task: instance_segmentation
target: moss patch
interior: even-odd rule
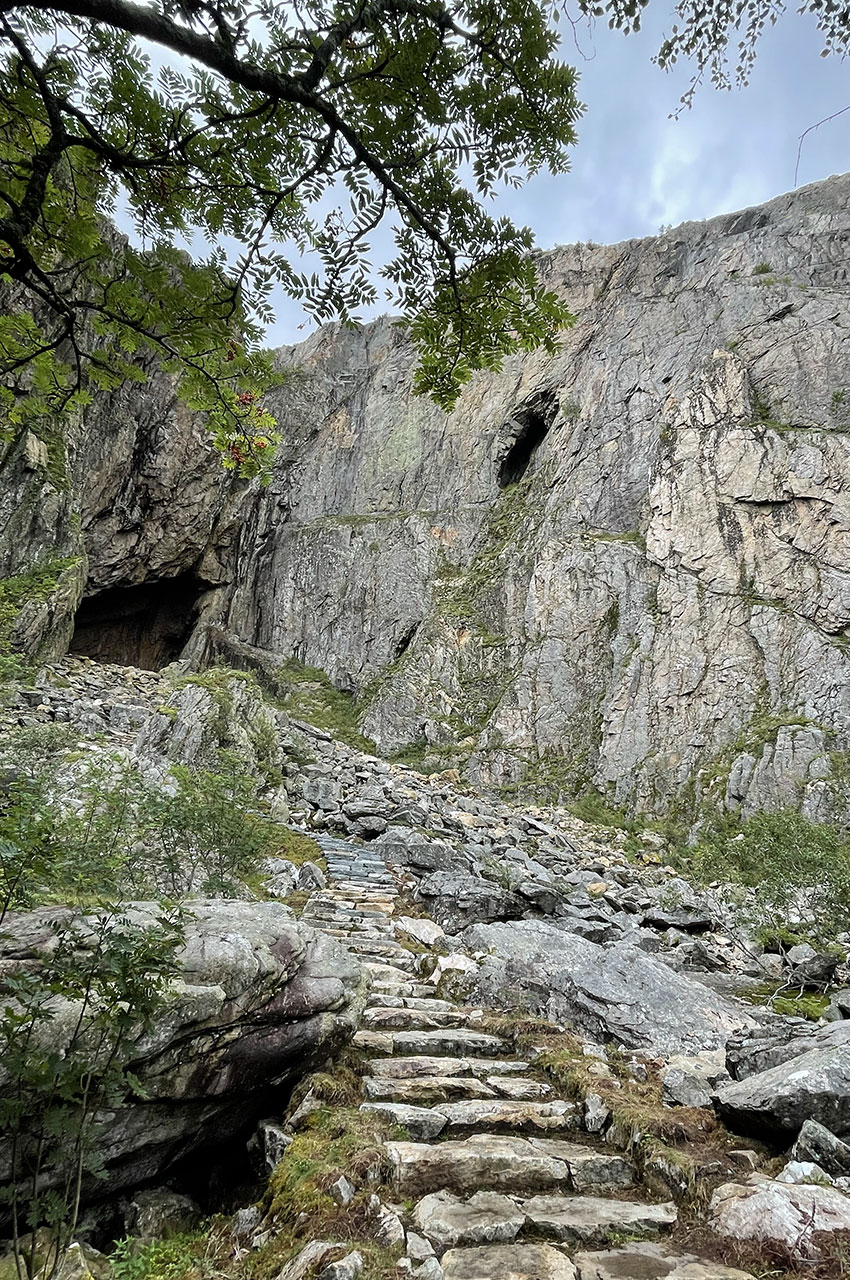
[[[353,696],[335,687],[325,672],[318,668],[307,666],[292,657],[275,672],[279,688],[282,708],[291,716],[319,728],[353,748],[371,754],[375,753],[375,743],[360,732],[358,725],[360,707]]]

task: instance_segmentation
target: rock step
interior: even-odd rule
[[[483,1011],[452,1008],[440,1011],[429,1011],[413,1008],[368,1007],[363,1013],[362,1026],[367,1029],[427,1030],[444,1027],[475,1027],[476,1023],[480,1024]]]
[[[353,935],[348,940],[347,944],[350,949],[360,954],[365,953],[379,959],[388,958],[394,963],[400,962],[404,968],[411,953],[404,948],[398,943],[390,939],[386,940],[360,935]]]
[[[370,1059],[365,1064],[369,1073],[374,1076],[398,1079],[420,1076],[427,1077],[444,1075],[453,1077],[468,1075],[479,1076],[502,1075],[518,1075],[528,1070],[529,1062],[520,1060],[478,1057],[410,1056],[399,1058],[395,1057]]]
[[[677,1211],[674,1203],[648,1204],[590,1196],[538,1196],[525,1200],[492,1192],[477,1192],[466,1201],[443,1190],[419,1200],[414,1209],[413,1220],[417,1231],[429,1240],[438,1254],[457,1246],[512,1242],[518,1239],[545,1237],[571,1247],[600,1248],[616,1235],[651,1236],[671,1228],[677,1223]]]
[[[484,1081],[471,1077],[436,1076],[432,1077],[419,1077],[406,1080],[394,1080],[385,1078],[363,1077],[363,1094],[368,1100],[405,1102],[415,1106],[441,1102],[459,1098],[494,1098],[498,1096],[496,1088]]]
[[[482,1189],[534,1194],[630,1186],[634,1178],[633,1165],[624,1156],[602,1152],[586,1146],[560,1139],[475,1134],[469,1138],[436,1143],[388,1142],[386,1148],[393,1167],[395,1185],[399,1194],[420,1196],[440,1188],[465,1195]]]
[[[404,981],[400,982],[378,979],[371,984],[371,993],[383,993],[391,995],[399,995],[404,997],[415,996],[426,996],[433,995],[435,989],[433,985],[427,982]]]
[[[402,996],[372,991],[369,996],[370,1008],[401,1008],[419,1010],[425,1012],[446,1012],[457,1008],[451,1002],[439,999],[433,996],[423,997]]]
[[[523,1245],[487,1245],[475,1248],[449,1250],[442,1258],[442,1280],[576,1280],[577,1274],[573,1263],[562,1253],[547,1244],[527,1244]],[[623,1272],[621,1280],[632,1280],[633,1273]],[[647,1274],[646,1280],[654,1280]]]
[[[381,1056],[412,1054],[416,1055],[493,1056],[504,1052],[507,1047],[503,1041],[494,1036],[464,1028],[447,1029],[394,1031],[359,1030],[353,1038],[353,1046]]]
[[[507,1076],[488,1076],[483,1079],[472,1076],[439,1075],[397,1079],[385,1077],[363,1077],[363,1093],[367,1099],[375,1101],[393,1101],[425,1106],[461,1098],[502,1098],[514,1101],[535,1101],[550,1098],[552,1093],[551,1086],[539,1081]]]
[[[403,983],[411,981],[411,972],[415,971],[412,966],[403,968],[398,966],[376,961],[364,961],[364,967],[371,978],[377,983],[389,981],[390,982]],[[414,957],[410,956],[411,961],[414,962]]]
[[[581,1127],[581,1116],[575,1104],[561,1100],[522,1102],[499,1098],[445,1102],[429,1108],[398,1102],[366,1102],[361,1105],[360,1111],[379,1113],[392,1123],[404,1126],[413,1140],[429,1142],[440,1135],[476,1132],[481,1133],[542,1133],[575,1130]]]

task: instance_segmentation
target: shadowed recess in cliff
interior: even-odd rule
[[[199,598],[209,587],[189,571],[173,578],[132,586],[111,588],[83,599],[77,612],[70,652],[100,661],[157,670],[177,658],[188,639],[197,616]]]
[[[555,401],[548,398],[519,408],[510,423],[511,444],[499,465],[497,480],[499,487],[503,489],[520,481],[525,474],[537,449],[549,432],[557,407]]]

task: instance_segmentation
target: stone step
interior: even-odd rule
[[[369,996],[369,1007],[414,1009],[426,1012],[446,1012],[457,1007],[450,1002],[432,997],[412,997],[389,994],[381,992],[371,992]]]
[[[440,1135],[476,1132],[493,1134],[502,1132],[523,1133],[563,1132],[580,1127],[580,1116],[575,1104],[561,1100],[550,1102],[519,1102],[503,1099],[477,1099],[452,1102],[442,1102],[430,1108],[414,1106],[398,1102],[365,1102],[359,1110],[379,1113],[392,1123],[404,1126],[414,1141],[430,1141]]]
[[[496,1244],[470,1248],[451,1249],[442,1258],[443,1280],[576,1280],[576,1269],[565,1255],[548,1244]],[[621,1280],[632,1280],[633,1273],[624,1273]]]
[[[364,1011],[362,1025],[369,1029],[428,1030],[445,1027],[466,1027],[473,1026],[481,1021],[481,1010],[463,1010],[453,1007],[446,1010],[431,1012],[419,1009],[405,1008],[370,1007]]]
[[[634,1168],[625,1157],[606,1153],[561,1139],[475,1134],[469,1138],[436,1143],[390,1142],[385,1145],[393,1167],[396,1186],[402,1196],[421,1195],[439,1188],[463,1194],[485,1189],[533,1194],[632,1185]]]
[[[675,1226],[678,1214],[674,1203],[648,1204],[590,1196],[539,1196],[525,1200],[492,1192],[478,1192],[465,1201],[444,1190],[420,1199],[413,1211],[413,1220],[418,1232],[430,1241],[438,1255],[448,1248],[544,1237],[573,1248],[601,1248],[614,1236],[626,1233],[630,1236],[654,1236]]]
[[[371,978],[376,981],[386,981],[403,982],[410,981],[412,972],[416,972],[412,965],[403,967],[375,961],[364,961],[364,967]],[[414,959],[411,955],[410,959],[412,963]]]
[[[508,1047],[497,1037],[465,1028],[447,1028],[434,1030],[380,1031],[367,1029],[358,1031],[353,1038],[353,1045],[381,1056],[413,1054],[420,1055],[493,1056]]]
[[[573,1261],[581,1280],[631,1280],[638,1277],[642,1280],[753,1280],[750,1273],[690,1254],[677,1254],[663,1245],[652,1242],[634,1242],[615,1249],[575,1253]]]
[[[431,983],[410,981],[396,982],[381,980],[371,982],[371,991],[373,992],[404,996],[427,996],[432,995],[435,989]]]
[[[451,1076],[418,1077],[409,1079],[394,1079],[367,1076],[363,1078],[363,1092],[366,1099],[403,1102],[414,1105],[436,1103],[458,1098],[493,1098],[497,1096],[496,1090],[490,1085],[472,1076],[457,1077]]]
[[[361,936],[352,935],[347,943],[350,949],[360,953],[366,953],[380,961],[388,957],[393,964],[400,960],[404,968],[411,953],[399,944],[390,939],[382,939],[360,935]]]
[[[371,1075],[398,1078],[445,1075],[458,1076],[471,1074],[479,1076],[500,1075],[518,1075],[528,1070],[529,1062],[519,1060],[478,1057],[411,1056],[407,1057],[374,1058],[367,1061],[365,1065]]]

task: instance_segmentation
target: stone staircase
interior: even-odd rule
[[[382,1208],[381,1231],[386,1243],[407,1244],[398,1272],[430,1280],[656,1280],[746,1280],[744,1273],[665,1248],[657,1239],[678,1223],[674,1203],[649,1203],[629,1157],[584,1133],[582,1108],[558,1095],[529,1060],[514,1057],[503,1039],[487,1032],[485,1012],[438,997],[427,956],[413,952],[397,939],[393,919],[398,897],[395,879],[381,859],[379,848],[317,833],[329,870],[329,887],[312,895],[303,912],[303,920],[340,938],[361,957],[371,983],[362,1025],[353,1040],[362,1063],[362,1110],[375,1112],[405,1129],[410,1139],[385,1142],[398,1204]]]

